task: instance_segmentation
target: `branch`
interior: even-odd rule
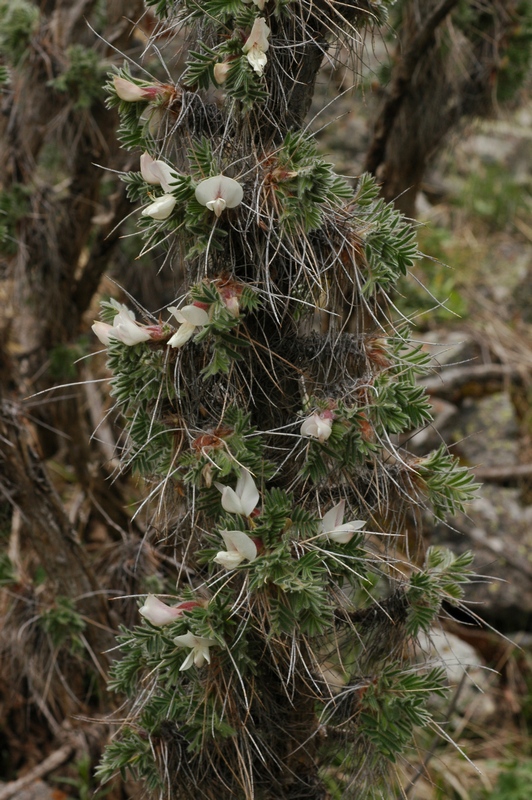
[[[518,384],[523,380],[519,371],[508,366],[497,364],[485,364],[473,366],[457,367],[446,370],[436,377],[428,378],[419,382],[425,388],[429,395],[435,395],[442,399],[455,404],[459,403],[467,397],[481,398],[500,391],[508,387],[510,383]]]
[[[71,756],[74,751],[74,747],[70,744],[65,744],[49,756],[42,762],[34,767],[31,771],[16,781],[12,781],[0,788],[0,800],[7,800],[18,795],[17,793],[36,780],[48,774],[67,761]]]
[[[375,175],[379,166],[385,159],[386,145],[396,118],[407,93],[415,69],[434,36],[435,31],[438,26],[457,4],[459,0],[442,0],[426,21],[423,26],[414,37],[408,48],[395,66],[387,98],[375,125],[373,139],[367,154],[364,170]]]

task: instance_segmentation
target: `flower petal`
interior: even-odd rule
[[[207,312],[203,309],[195,305],[191,304],[183,307],[177,310],[181,318],[178,317],[176,312],[175,315],[179,322],[183,322],[197,326],[204,326],[208,324],[210,320]]]
[[[173,348],[178,348],[183,346],[194,334],[196,326],[188,323],[183,323],[172,336],[168,341],[167,345]]]
[[[166,604],[153,595],[148,595],[143,606],[139,608],[139,613],[153,625],[157,627],[171,623],[183,615],[183,610],[177,607],[171,607]]]
[[[143,87],[140,86],[119,76],[115,76],[113,79],[113,84],[117,95],[121,99],[127,102],[136,102],[145,100]]]
[[[243,189],[240,183],[233,179],[223,175],[218,175],[200,182],[196,188],[195,192],[195,196],[198,202],[205,206],[219,199],[224,199],[227,208],[233,208],[237,206],[242,202],[243,196]],[[215,210],[211,206],[209,210]]]
[[[158,198],[151,204],[141,211],[142,216],[150,217],[156,220],[163,220],[168,218],[172,212],[177,202],[176,198],[170,194],[165,194]]]
[[[239,531],[220,531],[222,537],[226,546],[228,553],[234,552],[238,554],[243,558],[251,562],[257,558],[257,547],[255,543],[246,533]]]
[[[97,321],[91,326],[94,333],[98,338],[103,345],[107,347],[110,341],[110,331],[112,331],[113,327],[112,325],[99,321]]]
[[[244,515],[249,516],[258,504],[260,495],[253,479],[249,471],[243,468],[238,479],[236,489],[237,496],[239,494]]]
[[[212,561],[219,564],[225,568],[229,570],[233,569],[240,565],[244,559],[242,555],[235,551],[219,551]]]
[[[328,533],[336,528],[342,523],[345,509],[345,500],[342,500],[332,508],[323,516],[322,523],[322,528],[324,533]]]
[[[222,496],[221,500],[222,508],[229,513],[233,513],[244,514],[240,498],[231,487],[223,486],[215,482],[215,486],[222,491]]]

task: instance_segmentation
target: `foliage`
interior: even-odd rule
[[[48,84],[58,91],[66,93],[72,96],[75,109],[81,109],[90,108],[93,103],[103,98],[102,81],[105,75],[106,69],[100,58],[98,53],[81,45],[72,45],[66,52],[67,65],[62,73],[57,77],[51,80]]]
[[[374,177],[362,175],[353,189],[319,153],[312,136],[283,120],[278,101],[298,79],[307,40],[317,47],[341,25],[335,8],[318,9],[311,25],[299,4],[271,1],[271,7],[231,0],[186,1],[181,4],[152,3],[164,25],[191,33],[196,41],[179,84],[159,84],[135,78],[128,65],[108,77],[106,103],[120,114],[119,139],[126,150],[145,151],[140,170],[122,175],[130,201],[143,205],[137,222],[146,250],[163,244],[170,265],[184,269],[180,300],[156,317],[138,308],[143,324],[113,300],[103,302],[101,312],[112,396],[123,425],[121,464],[148,478],[157,505],[152,525],[174,549],[186,575],[160,620],[149,596],[141,607],[142,623],[118,637],[122,656],[112,664],[110,690],[126,698],[127,719],[108,748],[98,772],[103,780],[117,772],[143,780],[146,790],[188,799],[203,793],[242,797],[322,796],[324,770],[342,749],[349,769],[361,777],[359,798],[389,790],[392,766],[411,743],[417,727],[432,724],[426,698],[446,691],[442,671],[429,665],[412,668],[407,655],[409,639],[430,628],[445,601],[459,604],[472,560],[431,547],[422,568],[410,563],[401,547],[406,517],[428,512],[441,519],[463,508],[476,491],[472,476],[443,448],[417,459],[397,445],[397,437],[431,422],[431,405],[417,378],[430,370],[430,358],[387,299],[420,258],[413,225],[381,198]],[[257,18],[267,22],[274,34],[256,62],[242,48]],[[353,21],[362,29],[390,3],[367,3],[367,10],[353,9]],[[223,91],[218,106],[209,105],[212,88]],[[224,81],[216,84],[220,62],[228,68]],[[131,101],[117,95],[126,80]]]
[[[5,56],[12,65],[18,65],[28,53],[28,45],[40,22],[40,13],[38,7],[28,0],[4,0],[0,4],[0,53]]]

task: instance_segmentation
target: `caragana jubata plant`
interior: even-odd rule
[[[148,0],[161,21],[153,37],[188,42],[187,66],[175,85],[159,83],[127,63],[108,78],[109,104],[120,111],[120,143],[138,156],[138,170],[122,175],[137,213],[143,252],[160,245],[166,253],[163,267],[182,275],[183,285],[174,305],[152,317],[132,305],[104,301],[94,332],[107,349],[113,397],[120,411],[127,440],[122,464],[146,479],[157,535],[173,546],[179,568],[171,595],[142,597],[137,628],[123,630],[109,688],[128,699],[98,772],[103,780],[117,773],[140,780],[147,797],[289,799],[391,797],[395,762],[404,757],[416,727],[433,725],[426,698],[445,692],[445,678],[439,666],[412,664],[412,642],[436,620],[443,602],[459,603],[472,559],[432,547],[423,550],[420,519],[428,513],[439,519],[464,507],[475,489],[470,473],[442,449],[416,458],[397,445],[398,435],[431,423],[431,403],[415,379],[430,370],[430,360],[392,303],[393,288],[418,257],[414,228],[383,199],[373,178],[362,174],[352,187],[321,154],[305,126],[318,72],[325,55],[334,61],[341,47],[357,52],[366,33],[385,21],[388,2],[310,4],[285,0]]]

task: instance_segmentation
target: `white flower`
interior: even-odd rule
[[[342,500],[325,514],[322,519],[322,531],[321,535],[325,535],[328,539],[341,544],[349,543],[355,532],[361,530],[367,522],[358,520],[354,520],[343,524],[343,519],[345,507],[345,500]]]
[[[168,345],[174,348],[178,348],[182,346],[191,338],[195,331],[196,327],[201,327],[207,325],[210,321],[207,312],[203,309],[192,304],[185,306],[180,309],[173,307],[169,307],[169,310],[181,324],[177,331],[168,341]]]
[[[328,440],[332,431],[332,417],[325,417],[315,412],[302,423],[300,431],[301,435],[304,436],[318,439],[322,443]]]
[[[137,102],[146,100],[144,88],[132,82],[118,76],[113,77],[114,88],[119,98],[128,102]]]
[[[165,194],[156,199],[154,202],[142,210],[142,216],[150,217],[156,220],[163,220],[168,218],[172,212],[177,201],[173,195],[169,194]]]
[[[199,603],[192,601],[185,601],[176,606],[169,606],[150,593],[147,597],[143,606],[139,608],[139,613],[153,625],[159,627],[170,623],[183,616],[184,611],[199,605]]]
[[[186,647],[193,648],[181,666],[180,671],[188,670],[193,664],[199,668],[203,666],[205,662],[210,663],[210,659],[209,648],[217,644],[216,640],[196,636],[189,631],[186,634],[174,637],[173,642],[181,647]]]
[[[256,18],[250,34],[242,49],[243,53],[247,54],[247,60],[257,74],[262,75],[267,62],[267,58],[265,54],[269,48],[268,38],[270,34],[270,28],[267,26],[264,18]]]
[[[257,547],[255,543],[246,533],[239,531],[222,531],[220,532],[226,546],[226,551],[219,551],[213,560],[227,569],[232,569],[238,566],[242,561],[247,560],[251,562],[257,558]]]
[[[223,84],[227,78],[228,73],[230,69],[230,64],[227,60],[222,62],[217,62],[214,66],[214,77],[217,84]]]
[[[122,100],[128,102],[137,102],[141,101],[146,102],[155,101],[161,98],[167,102],[176,94],[175,87],[167,84],[142,82],[140,85],[116,75],[113,79],[113,83],[117,96]]]
[[[218,175],[207,179],[199,183],[195,191],[195,197],[200,204],[205,206],[219,217],[225,208],[232,208],[238,206],[241,202],[243,198],[243,191],[242,187],[236,180],[222,175]]]
[[[160,185],[166,193],[171,193],[172,188],[170,184],[179,176],[170,166],[161,160],[155,160],[146,152],[140,156],[140,169],[143,179],[148,183],[152,185]]]
[[[101,322],[95,322],[92,327],[93,332],[105,346],[109,345],[110,339],[116,339],[129,346],[133,346],[141,342],[149,340],[153,337],[147,328],[136,323],[134,313],[121,304],[117,304],[118,312],[114,317],[112,325]]]
[[[237,481],[236,490],[215,482],[215,486],[222,492],[222,497],[221,501],[223,509],[230,513],[237,513],[245,516],[249,516],[255,508],[259,500],[259,493],[251,475],[247,469],[242,469],[241,473]]]

